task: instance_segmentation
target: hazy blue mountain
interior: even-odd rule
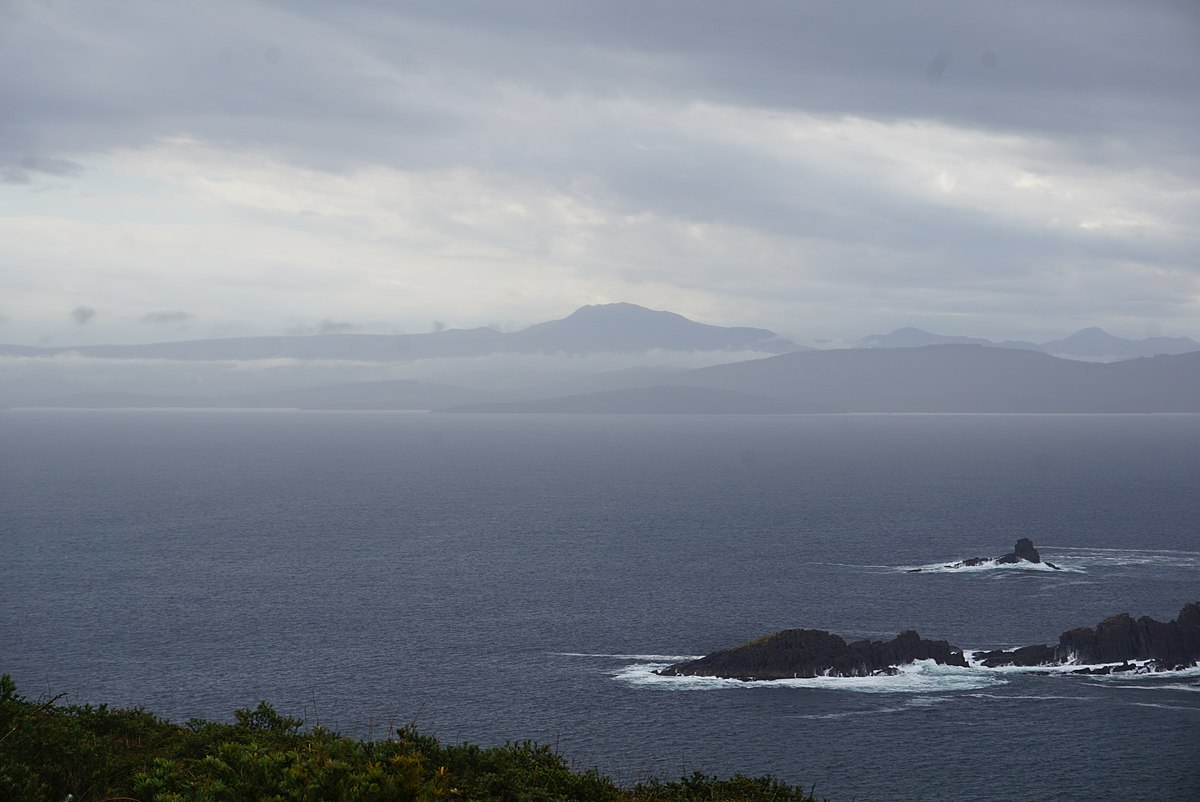
[[[1030,351],[982,347],[978,345],[941,345],[904,349],[853,349],[800,352],[682,372],[670,378],[672,387],[655,396],[654,388],[538,401],[506,405],[506,411],[574,411],[607,412],[628,411],[632,399],[692,402],[680,387],[717,390],[749,397],[740,409],[736,397],[724,396],[728,411],[764,412],[763,399],[774,399],[782,404],[778,411],[1039,413],[1044,412],[1200,412],[1200,352],[1107,363],[1081,362]]]
[[[407,380],[352,383],[272,392],[242,397],[245,406],[309,409],[409,410],[429,410],[454,405],[498,400],[501,396],[495,393],[447,385]]]
[[[1134,340],[1115,336],[1097,327],[1088,327],[1065,338],[1043,343],[1041,349],[1050,354],[1102,359],[1126,359],[1164,354],[1169,355],[1200,351],[1200,344],[1187,337],[1151,337],[1139,340]]]
[[[1154,337],[1138,340],[1117,337],[1097,327],[1083,329],[1065,338],[1039,344],[1034,342],[1008,340],[996,342],[981,338],[937,334],[907,326],[884,335],[870,335],[857,343],[860,348],[907,348],[931,345],[972,344],[1001,348],[1035,350],[1062,357],[1110,361],[1165,354],[1181,354],[1200,350],[1200,343],[1185,337]]]
[[[131,345],[102,345],[44,348],[0,345],[0,354],[26,356],[72,352],[91,357],[117,359],[218,360],[256,360],[278,358],[310,360],[354,360],[394,362],[443,357],[473,357],[504,353],[526,354],[543,353],[628,353],[658,349],[669,351],[755,350],[772,354],[800,349],[765,329],[742,327],[722,327],[699,323],[671,312],[650,310],[630,303],[584,306],[564,319],[538,324],[517,332],[505,333],[489,328],[457,329],[421,334],[384,335],[342,334],[227,338]]]
[[[867,336],[858,342],[858,347],[867,348],[896,348],[919,347],[930,345],[947,344],[972,344],[991,345],[990,341],[978,338],[936,334],[913,327],[904,327],[895,330],[888,334],[875,334]]]
[[[78,393],[40,401],[35,406],[69,408],[261,408],[332,410],[425,410],[457,405],[495,401],[501,398],[498,394],[447,385],[404,380],[342,384],[238,395],[196,396],[108,392]]]
[[[664,366],[636,366],[628,368],[606,371],[552,381],[530,387],[527,395],[534,397],[556,397],[645,387],[669,385],[674,376],[687,370],[687,368]]]
[[[455,407],[444,410],[449,412],[628,414],[776,414],[825,411],[795,401],[771,398],[729,390],[694,386],[660,386],[606,391],[522,402],[472,404]]]
[[[1034,342],[1012,341],[995,342],[981,338],[937,334],[912,327],[903,327],[888,334],[878,335],[871,335],[859,341],[858,347],[867,348],[905,348],[952,344],[974,344],[987,346],[1034,350],[1040,347]]]
[[[656,349],[678,351],[755,350],[779,353],[801,349],[793,343],[778,339],[774,333],[766,329],[746,327],[722,327],[699,323],[672,312],[650,310],[628,302],[581,307],[566,318],[536,325],[508,336],[512,343],[519,344],[517,350],[525,352],[560,351],[569,353],[632,352]]]
[[[209,408],[232,405],[214,404],[214,399],[200,396],[169,395],[131,392],[78,392],[42,399],[37,399],[27,402],[29,406],[44,408],[79,409],[115,409],[148,408],[162,409],[171,408]]]

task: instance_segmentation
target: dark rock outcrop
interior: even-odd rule
[[[751,681],[828,676],[850,677],[897,673],[898,666],[930,658],[939,664],[964,667],[969,665],[962,651],[943,640],[924,640],[912,629],[889,641],[860,640],[849,643],[839,636],[823,630],[791,629],[764,636],[695,660],[675,664],[655,672],[664,676],[707,676]],[[1032,645],[1016,649],[974,652],[972,661],[989,669],[1005,666],[1037,667],[1092,663],[1071,673],[1106,674],[1130,671],[1174,670],[1200,664],[1200,601],[1186,605],[1176,619],[1165,623],[1145,616],[1135,621],[1127,612],[1102,620],[1096,628],[1080,627],[1063,632],[1057,645]],[[1139,666],[1138,661],[1150,661],[1147,666]]]
[[[998,557],[975,557],[944,566],[949,569],[980,566],[993,561],[998,564],[1016,564],[1020,562],[1027,562],[1035,564],[1042,563],[1041,557],[1030,538],[1019,538],[1016,543],[1012,552]],[[1043,563],[1054,570],[1061,570],[1059,567],[1049,562]],[[912,573],[921,572],[925,569],[918,568],[908,571]]]
[[[932,659],[939,663],[966,667],[962,651],[944,641],[923,640],[915,631],[905,631],[890,641],[859,640],[848,644],[840,636],[822,630],[790,629],[756,639],[692,661],[672,665],[657,672],[665,676],[706,676],[752,680],[772,680],[801,677],[808,678],[824,675],[848,677],[895,672],[897,666],[924,659]]]
[[[1194,603],[1184,607],[1176,619],[1166,623],[1144,616],[1135,620],[1126,612],[1104,619],[1094,628],[1076,628],[1063,633],[1055,655],[1061,662],[1104,663],[1151,659],[1167,664],[1189,663],[1200,659],[1200,603]]]
[[[1126,612],[1104,619],[1095,628],[1081,627],[1068,630],[1061,635],[1057,646],[1035,645],[1009,651],[1001,650],[975,653],[974,659],[986,667],[1079,664],[1108,664],[1150,660],[1159,668],[1170,669],[1194,664],[1200,661],[1200,601],[1185,605],[1176,620],[1161,622],[1146,616],[1136,620]]]
[[[1020,538],[1017,541],[1012,552],[997,559],[998,563],[1016,563],[1023,560],[1032,563],[1041,563],[1040,556],[1031,539],[1027,538]]]
[[[989,668],[1004,666],[1035,666],[1056,664],[1054,647],[1043,645],[1033,645],[1011,650],[998,650],[979,652],[975,652],[973,656],[974,660]]]

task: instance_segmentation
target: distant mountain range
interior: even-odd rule
[[[954,344],[972,344],[990,347],[1039,351],[1057,356],[1098,361],[1113,361],[1159,355],[1171,355],[1200,351],[1200,343],[1186,337],[1152,337],[1136,340],[1117,337],[1097,327],[1085,328],[1067,337],[1039,344],[1025,341],[1006,341],[996,342],[979,338],[934,334],[917,328],[905,327],[884,335],[871,335],[858,342],[858,346],[864,348],[902,348]]]
[[[911,328],[865,338],[856,349],[812,350],[783,339],[767,329],[705,325],[673,313],[620,303],[582,307],[567,317],[509,333],[486,328],[407,335],[329,335],[236,338],[147,344],[62,347],[0,346],[0,356],[14,357],[1,368],[0,405],[105,408],[140,407],[221,407],[535,412],[772,413],[806,412],[1200,412],[1200,344],[1188,338],[1122,339],[1094,327],[1045,344],[946,336]]]
[[[724,327],[699,323],[672,312],[651,310],[628,302],[583,306],[565,318],[537,324],[516,332],[503,332],[487,327],[398,335],[332,334],[223,338],[139,344],[41,347],[0,344],[0,355],[32,357],[72,353],[101,359],[159,359],[179,361],[261,360],[265,359],[340,360],[392,363],[434,358],[479,357],[501,354],[562,354],[635,353],[657,350],[677,352],[746,351],[773,354],[810,350],[762,328]],[[1186,337],[1152,337],[1136,341],[1114,336],[1098,328],[1086,328],[1062,339],[1041,343],[1011,340],[995,342],[981,338],[937,334],[908,326],[883,335],[870,335],[857,343],[859,348],[907,348],[933,345],[970,344],[1001,348],[1041,351],[1059,356],[1101,361],[1200,351],[1200,343]]]
[[[1039,413],[1200,412],[1200,352],[1104,363],[1068,360],[1036,352],[969,345],[936,345],[914,348],[807,351],[698,369],[670,375],[670,384],[628,387],[532,401],[466,405],[446,410],[451,412],[658,413],[754,414],[788,412],[897,413]]]
[[[0,355],[33,356],[72,353],[98,358],[119,359],[161,359],[187,361],[290,359],[396,362],[433,358],[487,356],[497,354],[565,353],[570,354],[646,352],[654,349],[673,351],[755,351],[763,353],[780,353],[803,349],[765,329],[745,327],[723,327],[699,323],[672,312],[650,310],[627,302],[582,307],[565,318],[534,325],[523,330],[506,333],[491,328],[453,329],[430,333],[389,335],[337,334],[225,338],[132,345],[103,345],[37,348],[28,346],[0,345]]]
[[[39,406],[53,408],[117,409],[122,408],[198,408],[345,410],[424,410],[494,401],[501,396],[493,392],[410,380],[347,383],[267,392],[230,395],[172,395],[118,392],[73,393],[40,402]]]

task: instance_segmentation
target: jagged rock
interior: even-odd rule
[[[1031,539],[1027,538],[1019,538],[1015,545],[1013,552],[998,558],[997,562],[1009,564],[1019,562],[1023,560],[1032,563],[1041,563],[1040,556]]]
[[[1054,647],[1042,645],[1032,645],[1013,650],[997,650],[985,652],[978,652],[974,653],[974,659],[986,667],[992,668],[1006,665],[1019,666],[1029,666],[1052,665],[1056,663]]]
[[[849,677],[896,673],[897,667],[919,660],[931,659],[940,664],[964,667],[969,665],[962,652],[944,640],[924,640],[913,630],[904,631],[890,641],[859,640],[848,644],[842,637],[824,630],[789,629],[759,638],[694,660],[676,664],[655,672],[664,676],[703,676],[750,680],[771,680],[814,677],[823,675]],[[1181,669],[1200,663],[1200,601],[1186,605],[1175,620],[1165,623],[1144,616],[1136,621],[1126,612],[1102,620],[1095,629],[1084,627],[1064,631],[1057,646],[1033,645],[1013,650],[997,650],[973,653],[974,662],[990,669],[1005,666],[1058,666],[1073,663],[1110,665],[1088,666],[1070,672],[1080,674],[1103,674]]]
[[[696,660],[673,665],[656,672],[665,676],[708,676],[749,680],[772,680],[798,677],[807,678],[823,675],[840,676],[864,676],[881,673],[894,673],[897,666],[923,659],[932,659],[939,663],[966,667],[967,663],[961,651],[944,641],[925,641],[914,631],[905,631],[889,642],[862,640],[848,644],[840,636],[822,630],[790,629],[756,639]]]
[[[1019,538],[1016,543],[1012,552],[1001,556],[992,558],[984,557],[974,557],[943,567],[951,569],[967,567],[976,567],[991,562],[999,564],[1015,564],[1023,561],[1035,564],[1042,563],[1041,557],[1030,538]],[[1048,562],[1043,563],[1054,570],[1061,570],[1058,566]],[[922,572],[921,567],[907,571],[911,573]]]
[[[1200,661],[1200,601],[1185,605],[1177,618],[1169,622],[1161,622],[1145,616],[1135,621],[1128,613],[1121,613],[1105,619],[1094,628],[1086,627],[1073,628],[1062,633],[1057,646],[1033,645],[1010,651],[1000,650],[975,653],[974,659],[986,667],[1056,665],[1071,663],[1092,664],[1107,664],[1151,660],[1160,668],[1169,669],[1194,664]],[[1132,670],[1123,666],[1119,668],[1082,670],[1074,673],[1090,673]]]
[[[1100,622],[1095,629],[1085,627],[1069,630],[1061,635],[1055,657],[1062,662],[1103,663],[1152,659],[1166,663],[1185,663],[1200,660],[1200,602],[1186,605],[1175,620],[1166,623],[1144,616],[1136,621],[1127,613],[1116,614]]]

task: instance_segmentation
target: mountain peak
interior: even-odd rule
[[[564,318],[529,327],[513,336],[531,345],[537,341],[539,350],[573,353],[602,352],[627,352],[657,349],[683,351],[738,350],[788,351],[798,348],[794,344],[777,339],[775,333],[765,329],[745,327],[724,327],[696,322],[674,312],[654,310],[628,302],[582,306]]]
[[[1113,335],[1098,327],[1089,327],[1080,330],[1062,339],[1041,344],[1043,350],[1049,353],[1102,359],[1123,359],[1160,354],[1177,354],[1200,350],[1200,345],[1188,338],[1153,337],[1140,340],[1132,340]]]
[[[605,304],[583,305],[570,314],[563,320],[582,319],[596,319],[639,316],[644,317],[658,317],[684,319],[682,315],[667,311],[654,310],[635,304],[627,302],[614,302]]]
[[[1099,342],[1120,341],[1124,341],[1124,338],[1116,337],[1100,327],[1090,326],[1079,330],[1063,339],[1064,341],[1081,340]]]

